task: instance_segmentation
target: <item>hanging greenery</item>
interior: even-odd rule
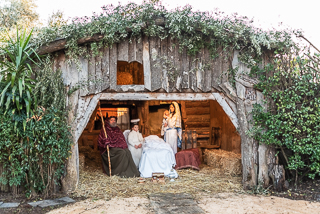
[[[180,50],[186,48],[189,55],[194,55],[204,47],[210,48],[212,57],[217,56],[218,48],[240,50],[242,61],[251,64],[255,63],[254,58],[261,56],[263,48],[281,51],[288,49],[296,44],[291,39],[296,34],[300,34],[300,31],[264,31],[253,26],[253,20],[234,14],[230,16],[226,16],[221,12],[194,12],[190,5],[170,11],[160,4],[148,3],[145,2],[141,5],[131,3],[124,5],[115,6],[111,5],[103,6],[100,14],[94,13],[92,17],[77,17],[73,19],[71,23],[57,26],[53,25],[43,29],[38,33],[37,38],[34,42],[39,47],[48,44],[58,38],[67,38],[67,55],[72,59],[76,59],[79,55],[84,56],[89,54],[84,46],[80,46],[77,41],[82,38],[87,38],[99,34],[103,35],[103,39],[98,42],[92,42],[90,45],[95,55],[99,54],[99,49],[103,46],[109,46],[122,40],[128,37],[136,37],[140,38],[142,34],[149,36],[157,36],[163,39],[169,37],[178,39]]]
[[[249,132],[261,143],[276,145],[284,158],[284,164],[289,171],[287,178],[295,179],[295,184],[307,174],[311,179],[320,174],[320,76],[320,54],[307,54],[303,55],[297,51],[290,54],[282,55],[283,54],[276,55],[271,63],[264,68],[255,67],[252,72],[259,75],[261,81],[257,86],[263,93],[268,101],[266,108],[257,103],[252,111],[254,128]]]

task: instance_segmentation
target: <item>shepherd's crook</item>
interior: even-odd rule
[[[106,138],[108,137],[106,131],[105,127],[104,122],[103,116],[101,111],[100,102],[99,103],[99,107],[100,115],[102,120],[102,124],[104,132]],[[111,163],[110,158],[109,145],[107,145],[108,162],[109,164],[109,174],[111,178]]]

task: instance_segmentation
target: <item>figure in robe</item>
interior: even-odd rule
[[[139,167],[139,165],[142,153],[142,147],[144,139],[143,139],[142,135],[139,131],[139,127],[138,124],[133,124],[132,129],[128,136],[128,147],[132,155],[133,160],[137,168]]]
[[[167,129],[170,127],[167,126],[168,122],[168,121],[170,114],[168,110],[165,110],[163,116],[162,126],[161,131],[161,136],[164,136],[164,140],[165,140],[166,134],[165,134]]]
[[[172,104],[170,104],[170,115],[168,119],[168,124],[164,127],[168,127],[168,129],[166,131],[165,137],[165,141],[171,146],[175,155],[177,152],[177,147],[181,148],[181,137],[182,133],[181,124],[181,117],[180,110],[179,106],[177,102],[172,102]]]
[[[101,154],[103,167],[105,173],[109,176],[109,166],[107,150],[107,145],[109,145],[110,157],[111,167],[111,171],[112,175],[117,175],[121,177],[139,177],[140,174],[133,160],[131,153],[128,148],[124,135],[120,129],[117,125],[117,120],[115,116],[111,116],[108,121],[106,120],[105,124],[105,128],[107,135],[106,139],[103,128],[101,129],[98,140],[98,146]]]

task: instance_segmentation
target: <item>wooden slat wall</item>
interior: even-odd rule
[[[167,92],[182,92],[187,90],[197,92],[211,92],[219,90],[219,85],[227,81],[227,77],[221,73],[227,72],[230,66],[225,54],[222,51],[217,59],[212,60],[208,49],[204,49],[194,57],[188,56],[186,49],[179,51],[179,45],[177,39],[167,38],[162,40],[157,37],[149,37],[145,36],[140,39],[127,39],[118,44],[114,44],[110,47],[103,47],[101,55],[87,59],[80,57],[80,66],[79,75],[75,75],[76,66],[68,66],[63,52],[56,59],[55,65],[60,67],[63,71],[63,78],[66,85],[73,85],[75,81],[89,82],[88,86],[84,85],[80,92],[80,96],[85,96],[89,94],[96,94],[108,90],[118,92],[133,91],[156,91],[161,89]],[[144,74],[144,86],[123,86],[117,85],[117,61],[129,61],[127,62],[137,61],[143,64]],[[163,65],[167,59],[177,70],[175,74]],[[175,79],[173,81],[170,75],[174,75]]]

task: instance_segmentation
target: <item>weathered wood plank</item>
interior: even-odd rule
[[[162,88],[167,92],[168,92],[169,82],[168,83],[167,69],[166,67],[162,65],[162,80],[161,78],[162,84]],[[168,38],[164,38],[166,39],[161,40],[161,57],[164,59],[162,60],[167,59],[168,59]]]
[[[136,61],[136,38],[132,38],[129,40],[128,49],[128,61],[129,63],[133,61]]]
[[[197,110],[199,106],[201,108],[208,107],[209,109],[210,105],[210,102],[208,101],[200,102],[192,101],[194,102],[190,101],[192,102],[186,102],[186,107],[187,109],[190,108],[198,107],[196,108]]]
[[[190,88],[189,83],[189,69],[190,71],[189,64],[189,56],[187,55],[187,51],[185,47],[182,54],[181,66],[182,72],[181,70],[182,80],[181,86],[183,89],[187,89]]]
[[[102,81],[103,83],[102,76],[101,60],[101,56],[96,56],[95,59],[95,73],[96,77],[95,88],[95,93],[97,93],[101,92],[102,88]]]
[[[177,76],[175,80],[175,86],[178,91],[181,91],[182,74],[181,61],[181,53],[179,53],[179,43],[176,38],[175,40],[175,44],[174,55],[174,65],[177,71]]]
[[[210,114],[210,108],[208,107],[200,107],[202,106],[195,108],[186,108],[186,114],[189,115],[199,115]]]
[[[172,67],[176,67],[174,65],[175,51],[176,47],[174,46],[175,42],[170,36],[168,39],[168,55],[167,60],[171,65],[172,63]],[[173,78],[174,70],[167,68],[167,74],[169,85],[167,92],[172,92],[174,91],[175,83],[173,80]]]
[[[110,89],[115,90],[117,89],[117,44],[113,44],[112,47],[111,49],[110,47],[110,62],[109,66],[110,70]]]
[[[96,80],[95,73],[95,57],[91,56],[90,60],[89,58],[88,70],[89,78],[88,76],[89,81],[89,85],[88,90],[89,88],[89,93],[91,94],[95,93],[95,87],[96,89],[95,84]]]
[[[210,114],[205,114],[203,115],[188,115],[187,122],[208,122],[209,124],[210,120]]]
[[[197,80],[197,88],[201,90],[202,91],[204,91],[204,69],[203,67],[205,62],[204,57],[204,50],[202,49],[197,55],[199,59],[197,65],[197,70],[196,74]]]
[[[81,135],[83,131],[87,125],[92,114],[96,108],[100,98],[101,94],[97,94],[92,97],[92,99],[90,96],[90,99],[85,101],[83,105],[83,107],[81,111],[83,116],[81,118],[76,129],[75,134],[74,142],[77,142]]]
[[[235,114],[231,108],[227,103],[224,97],[218,93],[212,93],[219,104],[223,109],[224,111],[228,116],[235,127],[237,129],[239,127],[238,120],[237,116]],[[239,112],[238,113],[239,115]]]
[[[143,60],[144,78],[144,84],[146,89],[150,91],[151,91],[151,75],[150,60],[149,43],[149,38],[146,36],[144,36],[143,39]]]
[[[68,79],[67,72],[67,64],[65,54],[61,54],[59,57],[59,59],[58,66],[61,71],[61,77],[62,75],[64,85],[66,86],[70,85],[70,80]]]
[[[151,91],[154,91],[160,89],[162,86],[162,81],[161,83],[162,76],[160,58],[160,38],[156,37],[151,37],[149,38],[150,44],[150,49],[149,47],[151,54],[150,66],[151,70]]]
[[[226,74],[230,71],[228,71],[230,67],[227,56],[227,52],[226,54],[223,50],[221,53],[221,72],[222,74]],[[222,83],[228,82],[229,80],[228,81],[228,76],[226,75],[222,75]],[[228,75],[230,75],[229,73]]]
[[[135,56],[135,61],[136,61],[142,64],[143,62],[143,43],[141,39],[140,37],[140,39],[136,39],[136,43]]]
[[[79,72],[79,76],[80,92],[80,96],[85,96],[87,95],[89,91],[88,90],[88,59],[84,58],[85,57],[80,57],[81,70]]]
[[[216,89],[220,90],[219,86],[221,83],[222,75],[221,77],[222,73],[222,64],[221,66],[222,62],[222,57],[219,52],[219,56],[218,57],[214,59],[213,63],[212,67],[213,65],[212,72],[212,79],[211,84],[212,82],[212,87],[214,87]]]
[[[109,49],[108,47],[104,47],[103,54],[101,62],[102,80],[103,81],[101,87],[101,91],[103,91],[109,88],[110,86],[110,73],[109,60],[110,58],[109,53]]]
[[[129,41],[127,38],[123,40],[118,44],[118,59],[116,60],[121,61],[128,61],[129,45]]]
[[[197,69],[197,57],[190,57],[190,63],[189,80],[189,86],[192,90],[196,92],[198,91],[197,88],[197,78],[196,74],[197,70],[196,67]]]
[[[137,93],[133,93],[129,92],[127,93],[104,93],[102,94],[100,99],[103,100],[185,100],[200,101],[211,100],[215,100],[215,96],[211,93],[142,93],[144,92]],[[196,103],[198,102],[193,102]]]
[[[203,85],[203,91],[206,92],[210,92],[212,89],[212,76],[211,59],[210,54],[208,48],[205,48],[203,54],[204,54],[203,58],[205,65],[204,63],[204,68]]]

